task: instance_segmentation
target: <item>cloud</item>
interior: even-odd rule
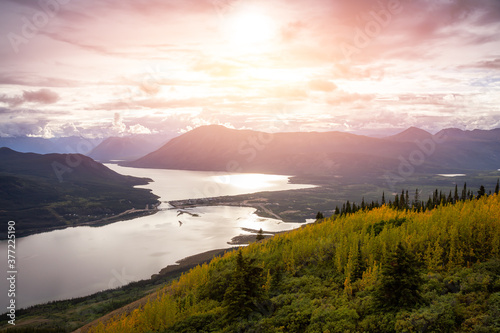
[[[10,73],[4,72],[0,74],[0,85],[16,85],[36,87],[44,86],[45,87],[73,87],[78,86],[84,83],[84,82],[68,79],[64,79],[52,77],[44,77],[37,74],[31,73],[27,73],[19,72],[15,73],[11,72]]]
[[[327,103],[331,105],[336,105],[345,103],[362,102],[368,102],[374,99],[376,95],[372,94],[369,94],[351,93],[340,90],[333,92],[330,96],[327,97]]]
[[[48,89],[41,89],[37,91],[23,91],[23,98],[25,102],[31,102],[45,104],[51,104],[55,103],[60,99],[59,95],[55,92]]]
[[[53,104],[57,102],[60,98],[58,94],[53,91],[44,88],[36,91],[23,91],[22,95],[15,96],[11,97],[6,95],[0,95],[0,102],[6,103],[11,107],[16,107],[21,105],[27,102],[41,104]]]
[[[306,91],[302,87],[292,86],[288,86],[282,85],[284,86],[278,86],[271,89],[267,92],[268,96],[272,98],[282,98],[293,99],[298,100],[306,98],[308,95]]]
[[[120,113],[116,112],[114,115],[114,119],[112,125],[112,129],[119,134],[121,134],[125,132],[126,130],[126,125],[124,124]]]
[[[474,68],[480,68],[487,69],[500,70],[500,58],[497,58],[493,60],[487,60],[476,62],[476,63],[464,66],[460,66],[463,68],[471,67]]]
[[[287,24],[281,28],[281,35],[282,39],[286,42],[290,42],[296,39],[299,35],[306,27],[306,23],[302,21],[295,21]]]
[[[140,124],[136,124],[129,127],[128,133],[133,134],[150,134],[152,133],[151,130]]]
[[[208,59],[199,60],[193,67],[193,70],[198,71],[204,72],[212,76],[218,77],[230,76],[237,73],[239,67],[234,64],[228,62],[207,60]]]
[[[313,80],[309,81],[308,85],[311,90],[315,91],[319,91],[330,92],[338,88],[337,87],[333,82],[331,82],[326,80],[322,80],[318,79],[317,80]]]

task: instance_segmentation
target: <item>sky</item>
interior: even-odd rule
[[[162,133],[182,133],[202,125],[219,124],[238,129],[242,128],[266,131],[343,131],[379,135],[414,126],[433,132],[451,127],[467,130],[500,128],[500,0],[490,0],[138,0],[0,0],[0,137],[35,136],[48,138],[66,136],[100,137]]]

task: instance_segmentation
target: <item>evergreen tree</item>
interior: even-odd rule
[[[485,187],[482,185],[481,185],[479,190],[478,192],[477,199],[479,199],[486,194]]]
[[[262,268],[255,265],[254,260],[244,258],[240,248],[237,255],[235,268],[233,272],[231,281],[224,295],[224,304],[227,309],[227,314],[229,318],[236,318],[246,316],[257,308],[257,303],[263,298],[262,287]]]
[[[336,205],[335,212],[334,214],[336,215],[339,215],[340,213],[339,207],[337,206]]]
[[[357,252],[354,258],[353,263],[353,268],[352,272],[351,281],[353,282],[362,278],[363,274],[363,272],[367,269],[366,264],[363,260],[361,250],[362,245],[359,241],[358,244]]]
[[[429,209],[429,210],[434,208],[434,201],[431,197],[430,195],[429,198],[427,202],[426,208]]]
[[[461,200],[464,201],[467,199],[467,188],[466,183],[465,181],[464,186],[462,192]]]
[[[414,255],[409,251],[399,242],[394,253],[390,254],[385,260],[382,266],[380,280],[374,292],[377,308],[381,310],[399,310],[402,308],[410,308],[422,302],[422,298],[420,294],[420,287],[423,281],[418,268],[418,263]]]
[[[500,182],[499,184],[500,179],[497,179],[497,183],[495,189],[495,194],[497,194],[498,196],[500,189]]]
[[[415,192],[414,200],[414,204],[413,205],[416,210],[419,210],[420,208],[420,203],[419,192],[418,187]]]
[[[323,213],[318,211],[318,213],[316,215],[316,220],[319,220],[324,218],[324,217]]]
[[[263,231],[261,227],[258,232],[256,237],[256,241],[259,241],[264,239],[266,237],[263,235]]]
[[[383,192],[381,201],[381,205],[382,205],[386,204],[385,197],[385,192]]]
[[[454,203],[458,202],[459,198],[458,193],[458,186],[456,183],[455,188],[454,195],[453,199]]]

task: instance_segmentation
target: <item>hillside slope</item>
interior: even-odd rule
[[[425,212],[392,209],[386,206],[316,223],[247,247],[213,260],[210,264],[197,267],[163,290],[156,299],[124,316],[94,327],[90,332],[356,332],[499,332],[500,325],[500,196],[495,195],[444,206]]]
[[[148,190],[132,188],[136,185],[145,184],[152,180],[121,175],[86,156],[75,154],[49,154],[43,155],[31,153],[20,153],[7,148],[0,148],[0,218],[5,224],[10,220],[15,220],[17,237],[29,234],[69,226],[73,226],[114,216],[130,209],[143,209],[148,205],[152,208],[157,202],[157,197]],[[0,238],[6,238],[6,226],[0,233]]]

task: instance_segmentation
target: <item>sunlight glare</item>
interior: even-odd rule
[[[281,181],[288,176],[271,175],[259,174],[232,174],[224,177],[215,177],[214,180],[219,183],[224,183],[234,187],[245,189],[261,189],[271,187],[277,184],[275,183]]]
[[[256,44],[266,42],[272,39],[276,33],[277,29],[272,19],[267,15],[255,10],[242,10],[234,14],[228,21],[228,23],[225,29],[228,35],[228,38],[231,43],[239,46]]]

